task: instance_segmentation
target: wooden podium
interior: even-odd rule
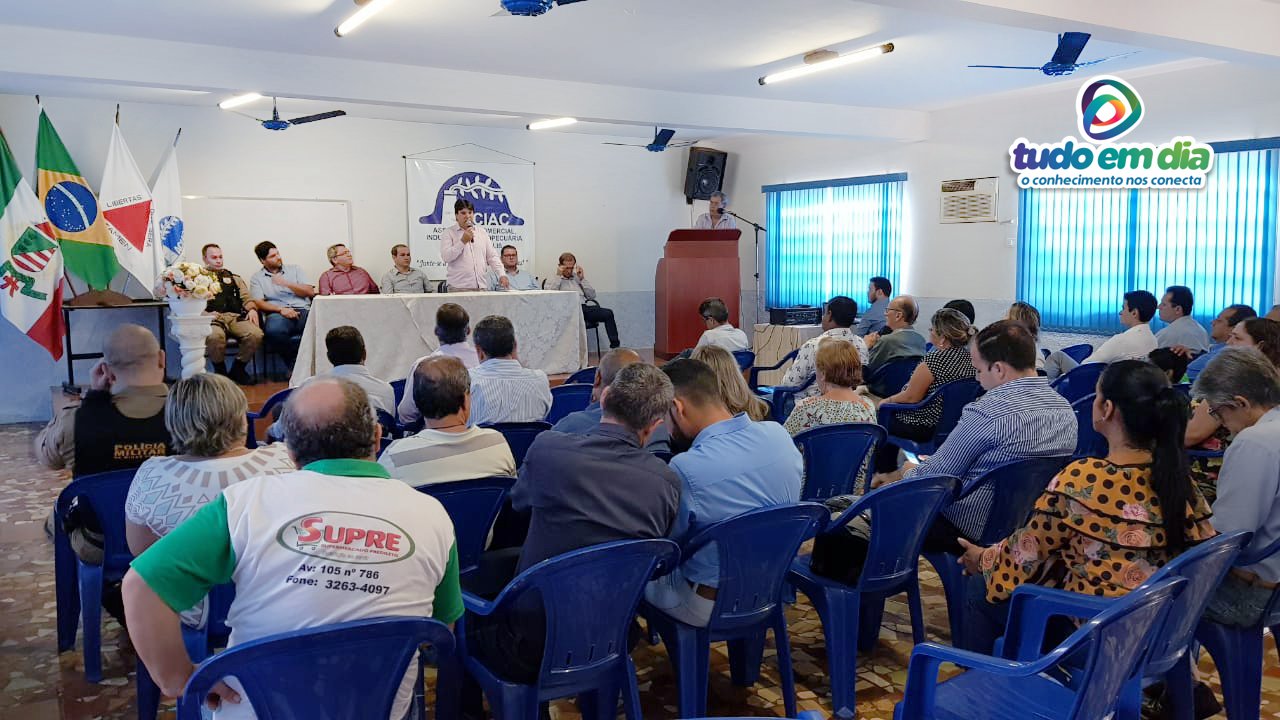
[[[657,264],[655,287],[655,357],[666,359],[694,346],[706,326],[698,313],[699,303],[709,297],[719,297],[726,303],[731,324],[739,325],[740,273],[738,251],[739,230],[673,230],[664,247],[664,256]]]

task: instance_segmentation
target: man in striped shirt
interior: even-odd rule
[[[514,329],[509,318],[492,315],[484,318],[474,327],[473,337],[481,363],[471,370],[471,424],[476,425],[512,422],[538,422],[545,418],[551,406],[552,400],[548,378],[542,370],[524,368],[517,359],[517,347]]]
[[[906,472],[904,476],[950,475],[962,479],[966,486],[996,467],[1012,461],[1036,457],[1072,456],[1077,440],[1077,423],[1069,403],[1035,372],[1036,342],[1024,326],[1004,319],[986,327],[971,341],[970,352],[977,379],[987,392],[964,409],[958,424],[934,455]],[[974,541],[980,536],[990,511],[992,495],[981,489],[944,510],[931,529],[925,543],[925,552],[964,552],[956,541],[960,536]]]

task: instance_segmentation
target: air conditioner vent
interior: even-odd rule
[[[995,177],[942,181],[940,191],[940,223],[985,222],[997,222],[997,193],[998,183]]]

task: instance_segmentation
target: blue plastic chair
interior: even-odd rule
[[[541,703],[564,697],[579,695],[583,717],[615,717],[618,698],[621,694],[629,720],[640,719],[639,697],[634,665],[629,654],[629,631],[645,585],[659,567],[669,569],[679,558],[678,546],[668,539],[616,541],[577,550],[542,561],[517,575],[492,602],[463,592],[468,615],[458,622],[458,636],[467,672],[476,680],[487,696],[494,716],[500,720],[536,718]],[[522,612],[521,606],[536,596],[544,610],[546,627],[543,659],[536,684],[528,685],[502,680],[466,650],[464,625],[473,615],[496,616]]]
[[[907,385],[915,369],[922,359],[918,357],[907,357],[890,361],[867,373],[864,379],[864,385],[885,389],[892,388],[892,394],[898,392]]]
[[[1035,503],[1054,476],[1071,460],[1067,457],[1047,457],[1022,459],[998,466],[962,488],[954,502],[958,502],[979,492],[991,494],[991,508],[981,535],[975,543],[985,547],[1004,539],[1024,524],[1034,508]],[[953,645],[959,637],[964,613],[965,579],[956,555],[949,553],[926,553],[925,557],[935,569],[943,586]]]
[[[453,522],[459,561],[459,572],[462,577],[477,568],[493,525],[516,478],[511,477],[494,476],[482,478],[422,485],[415,488],[420,492],[433,497],[440,502]]]
[[[1174,601],[1165,620],[1148,639],[1149,653],[1140,672],[1135,673],[1125,688],[1116,715],[1117,720],[1139,720],[1141,713],[1141,688],[1164,679],[1170,700],[1168,706],[1179,720],[1190,720],[1193,716],[1192,639],[1200,619],[1212,596],[1251,535],[1244,531],[1218,536],[1184,552],[1151,576],[1141,587],[1150,587],[1172,578],[1184,578],[1188,584]],[[1031,661],[1039,657],[1050,618],[1060,616],[1087,620],[1111,607],[1116,599],[1089,596],[1035,585],[1022,585],[1015,589],[1010,602],[1010,621],[1006,637],[998,643],[996,652],[1011,660]]]
[[[746,372],[754,366],[755,358],[755,352],[748,350],[739,350],[735,351],[731,351],[741,371]]]
[[[710,642],[725,640],[729,642],[731,673],[734,684],[751,685],[758,679],[767,630],[773,630],[784,703],[788,716],[796,715],[796,697],[782,593],[786,573],[800,545],[820,528],[828,516],[827,508],[815,503],[798,503],[749,511],[699,529],[681,545],[681,556],[687,558],[714,542],[719,560],[720,575],[714,607],[707,627],[686,625],[645,602],[640,613],[664,642],[678,678],[678,713],[683,717],[706,717]]]
[[[1092,345],[1087,343],[1072,345],[1062,349],[1061,351],[1077,363],[1081,363],[1093,353],[1094,349]]]
[[[1073,457],[1077,459],[1089,457],[1096,458],[1105,458],[1109,452],[1109,445],[1106,439],[1094,429],[1092,421],[1093,406],[1097,393],[1091,393],[1070,404],[1077,421],[1077,444]]]
[[[55,584],[58,651],[74,648],[78,621],[83,625],[83,652],[86,680],[96,683],[102,679],[101,648],[102,594],[104,583],[121,581],[133,557],[126,542],[124,504],[136,469],[131,468],[83,476],[74,480],[60,493],[55,505],[54,530],[55,556]],[[102,566],[86,564],[77,557],[62,526],[72,500],[78,496],[91,508],[102,529],[104,540],[104,557]]]
[[[277,406],[283,404],[295,388],[286,388],[271,395],[258,411],[251,411],[247,412],[248,429],[246,441],[246,447],[253,449],[258,447],[255,422],[260,419],[270,419],[272,410]]]
[[[551,428],[551,424],[546,422],[526,422],[524,423],[496,423],[481,426],[496,430],[502,434],[507,441],[517,468],[521,466],[529,448],[537,435]]]
[[[872,472],[868,461],[886,440],[885,429],[873,423],[844,423],[818,427],[799,433],[794,440],[803,457],[805,472],[801,496],[802,501],[818,501],[835,496],[853,494],[859,473],[865,470],[863,487],[857,494],[865,494],[869,488]]]
[[[234,584],[225,584],[213,587],[208,595],[209,605],[206,612],[206,625],[198,629],[183,625],[181,629],[183,641],[192,662],[199,663],[213,654],[215,650],[226,646],[231,630],[226,624],[227,614],[235,596]],[[156,720],[161,699],[161,692],[140,658],[136,660],[138,720]]]
[[[768,395],[765,399],[769,402],[772,413],[771,419],[780,424],[784,423],[794,408],[796,395],[810,387],[817,379],[812,376],[800,385],[796,386],[773,386],[768,389]]]
[[[1107,363],[1088,363],[1075,367],[1052,382],[1051,386],[1070,403],[1074,403],[1087,395],[1096,393],[1097,384],[1100,377],[1107,367]]]
[[[858,582],[853,586],[813,573],[809,555],[795,559],[787,576],[790,584],[808,596],[822,621],[831,685],[832,706],[837,711],[842,709],[855,710],[856,658],[860,624],[878,629],[885,597],[904,592],[908,595],[914,642],[924,641],[924,623],[917,572],[919,555],[926,534],[941,508],[955,493],[959,480],[951,477],[935,476],[906,479],[868,493],[830,524],[824,532],[845,532],[844,525],[864,513],[870,513],[872,528],[868,550]],[[860,633],[873,642],[874,634]]]
[[[931,643],[917,644],[911,655],[903,700],[895,706],[894,720],[955,720],[1040,718],[1046,720],[1096,720],[1107,717],[1116,704],[1124,684],[1147,653],[1147,639],[1165,618],[1174,598],[1186,587],[1186,580],[1177,577],[1136,591],[1116,600],[1053,650],[1034,661],[1013,661]],[[1083,661],[1074,690],[1042,675],[1055,670],[1064,660]],[[946,661],[970,670],[940,683],[937,679],[940,665]]]
[[[453,635],[445,624],[428,618],[392,617],[356,621],[279,634],[238,645],[202,662],[191,676],[178,703],[178,720],[200,720],[203,701],[212,686],[227,676],[236,676],[245,691],[242,702],[249,702],[258,718],[389,718],[400,683],[416,653],[422,663],[421,645],[431,645],[438,668],[436,717],[457,717],[460,674],[456,664]]]
[[[878,413],[879,424],[887,429],[897,413],[922,409],[939,398],[942,405],[940,419],[934,429],[933,436],[927,440],[917,440],[890,435],[887,440],[912,456],[929,455],[935,453],[958,423],[964,407],[981,395],[983,390],[979,383],[972,379],[964,379],[943,384],[919,402],[910,404],[890,403],[883,403],[879,406]]]
[[[587,384],[564,384],[559,386],[551,388],[552,404],[545,419],[547,423],[553,425],[565,416],[585,409],[590,405],[593,385]]]
[[[794,361],[798,354],[799,348],[788,353],[774,365],[770,366],[751,366],[748,371],[749,375],[748,380],[749,387],[754,391],[761,391],[758,380],[760,373],[774,371],[778,370],[788,363]]]
[[[565,384],[593,384],[597,371],[597,367],[591,366],[577,371],[573,373],[565,380]]]
[[[395,403],[397,409],[405,395],[407,386],[408,378],[397,379],[389,382],[393,390]]]
[[[1270,628],[1273,639],[1280,638],[1280,588],[1273,592],[1258,624],[1247,628],[1232,627],[1203,619],[1196,631],[1196,638],[1213,659],[1220,677],[1223,693],[1223,701],[1229,720],[1260,717],[1263,639],[1264,628]],[[1280,539],[1257,551],[1244,550],[1236,562],[1241,567],[1255,564],[1280,552]]]

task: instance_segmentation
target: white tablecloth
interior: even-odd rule
[[[579,294],[571,291],[539,291],[339,296],[316,296],[310,311],[290,384],[296,386],[310,377],[331,368],[325,353],[324,337],[333,328],[350,324],[363,334],[368,354],[366,365],[373,375],[390,381],[406,377],[413,362],[438,348],[439,343],[434,333],[436,310],[445,302],[457,303],[468,311],[472,327],[486,315],[501,315],[511,319],[517,338],[517,355],[524,366],[555,374],[572,372],[587,366],[587,341]]]
[[[775,365],[790,352],[797,349],[806,341],[821,334],[822,330],[820,325],[796,325],[788,326],[765,324],[754,324],[753,350],[756,356],[754,365],[764,367]],[[790,367],[790,363],[786,363],[779,370],[759,373],[759,385],[776,385],[781,383],[786,371]]]

